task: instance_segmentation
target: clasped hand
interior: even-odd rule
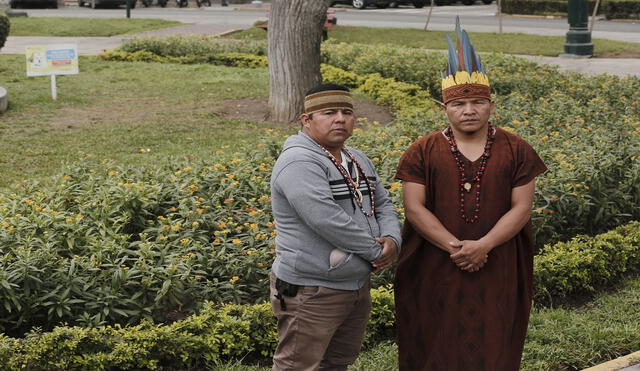
[[[386,237],[382,237],[380,238],[375,238],[376,241],[382,245],[382,251],[380,255],[377,260],[372,263],[373,267],[375,268],[374,273],[379,272],[390,266],[393,262],[396,254],[397,247],[395,242],[392,238]]]
[[[462,241],[450,242],[451,249],[450,250],[450,257],[455,264],[462,270],[470,272],[476,272],[482,268],[487,261],[490,248],[477,240],[466,240]]]

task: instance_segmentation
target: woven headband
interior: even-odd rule
[[[304,113],[308,115],[320,111],[330,109],[349,109],[353,110],[353,100],[349,92],[340,90],[329,90],[307,95],[304,100]]]

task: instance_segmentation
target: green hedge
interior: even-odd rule
[[[243,305],[230,304],[219,306],[207,302],[200,313],[168,325],[153,325],[147,322],[127,328],[112,326],[94,328],[58,327],[47,333],[31,332],[22,339],[0,337],[0,362],[8,370],[28,369],[35,370],[102,370],[153,369],[198,369],[221,360],[248,357],[253,359],[270,356],[277,342],[275,320],[269,304]],[[640,271],[637,263],[640,258],[640,222],[633,222],[592,238],[583,236],[545,248],[535,259],[535,297],[540,299],[590,293],[609,284],[621,276]],[[365,347],[394,337],[394,293],[388,286],[372,290],[372,312],[365,337]]]
[[[640,272],[640,222],[632,222],[608,232],[594,237],[588,236],[578,236],[567,242],[562,242],[544,247],[534,261],[535,297],[538,302],[550,304],[556,299],[573,298],[593,294],[598,290],[611,284],[630,273]]]
[[[636,0],[618,0],[614,1],[608,1],[604,3],[604,12],[608,19],[640,19],[640,1]]]
[[[6,371],[28,369],[32,371],[71,370],[153,370],[157,369],[198,370],[215,365],[219,361],[234,358],[264,358],[270,356],[277,343],[276,330],[276,321],[269,304],[217,306],[207,302],[201,313],[165,326],[146,323],[126,328],[108,326],[99,328],[59,327],[48,333],[31,332],[22,339],[14,339],[0,335],[0,363]],[[389,339],[393,334],[394,313],[393,294],[387,287],[371,291],[373,305],[371,317],[365,338],[365,345],[373,344],[383,339]]]
[[[10,28],[10,23],[9,19],[4,13],[0,12],[0,49],[3,47],[9,34]]]
[[[554,15],[559,13],[566,14],[568,10],[568,4],[567,0],[504,0],[502,3],[502,12],[509,14],[520,14],[543,15]],[[588,14],[591,15],[595,6],[596,0],[588,0]],[[603,4],[601,1],[598,14],[603,14]]]
[[[568,4],[566,0],[504,0],[502,4],[502,12],[509,14],[555,15],[560,14],[566,15],[568,11]],[[601,2],[598,10],[598,14],[603,15],[608,19],[640,19],[640,1],[636,0],[607,0]],[[592,15],[596,1],[588,0],[588,15]]]

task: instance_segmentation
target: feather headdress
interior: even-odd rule
[[[490,87],[488,78],[471,42],[466,31],[461,29],[459,17],[456,17],[456,28],[455,28],[457,40],[455,46],[451,38],[448,34],[446,36],[448,44],[448,62],[446,74],[442,73],[442,87],[443,101],[445,104],[450,101],[461,98],[471,98],[480,97],[490,99]]]

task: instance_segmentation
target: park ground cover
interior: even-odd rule
[[[188,109],[168,115],[199,124],[213,132],[238,130],[210,110],[201,112],[191,99],[212,94],[203,107],[226,98],[264,97],[266,82],[264,44],[174,38],[134,41],[104,59],[157,61],[153,63],[84,60],[93,72],[89,89],[77,81],[82,75],[60,80],[78,94],[69,103],[51,103],[46,114],[30,109],[28,89],[20,93],[2,129],[32,140],[31,144],[49,139],[48,129],[58,121],[56,114],[73,107],[84,113],[115,100],[95,117],[114,111],[123,112],[122,124],[101,137],[95,126],[109,126],[112,115],[91,126],[80,118],[74,143],[89,142],[83,161],[72,160],[78,149],[62,149],[71,165],[61,170],[58,157],[51,160],[47,174],[56,174],[38,185],[17,173],[0,197],[0,245],[7,254],[2,262],[3,327],[15,336],[38,324],[46,331],[55,323],[78,324],[94,330],[60,327],[44,334],[30,333],[24,342],[3,338],[0,356],[9,362],[63,362],[52,355],[65,354],[63,368],[79,367],[83,359],[123,368],[149,368],[162,363],[184,367],[199,365],[246,369],[236,361],[220,366],[221,359],[266,355],[274,342],[268,307],[242,305],[264,300],[266,269],[273,255],[273,227],[269,211],[267,175],[284,137],[296,128],[263,130],[257,122],[245,141],[214,142],[214,134],[195,144],[188,139],[207,132],[190,126],[154,138],[158,146],[150,148],[142,135],[127,145],[139,126],[148,125],[151,136],[156,116],[130,121],[138,94],[156,94],[155,89],[167,88]],[[624,224],[637,217],[638,135],[638,79],[568,75],[518,59],[496,55],[485,58],[500,103],[495,123],[530,140],[550,167],[537,192],[534,218],[540,239],[549,244],[537,256],[537,300],[524,359],[524,369],[578,369],[638,348],[638,335],[630,316],[637,316],[637,279],[623,283],[620,290],[591,297],[603,288],[614,289],[622,276],[637,273],[637,224]],[[437,71],[444,67],[444,56],[421,50],[331,42],[323,46],[324,79],[344,83],[397,111],[396,123],[386,127],[362,120],[352,143],[372,156],[398,205],[401,185],[393,180],[393,170],[402,151],[415,137],[440,127],[443,117],[427,97],[437,90]],[[380,357],[393,364],[394,345],[376,343],[392,334],[392,296],[385,286],[391,275],[376,276],[376,307],[368,343],[374,347],[355,369],[372,369],[365,358]],[[21,64],[17,58],[0,72],[16,87],[36,81],[20,77]],[[105,324],[135,324],[142,318],[169,325],[120,330],[96,327]],[[100,342],[114,334],[132,341],[128,352],[121,346]],[[557,308],[566,296],[578,297],[584,305]],[[622,225],[612,233],[562,242],[582,232],[592,236]],[[203,301],[240,303],[225,310]],[[186,335],[159,347],[166,334],[181,334]],[[115,90],[101,97],[99,86],[111,82]],[[158,120],[154,130],[162,130],[172,122]],[[611,313],[608,322],[598,316],[598,308]],[[46,99],[46,81],[40,87],[45,93],[34,104]],[[202,62],[254,68],[221,67]],[[170,109],[163,100],[157,110]],[[170,79],[163,86],[157,76]],[[18,146],[6,158],[22,151]],[[145,339],[142,348],[134,339]],[[195,310],[201,314],[184,318]],[[120,94],[130,99],[118,102]],[[587,322],[584,312],[595,319]],[[613,307],[628,302],[618,311]]]
[[[105,37],[143,32],[181,25],[181,22],[156,19],[86,18],[44,17],[15,17],[11,19],[11,27],[9,36],[42,36],[79,37]]]

